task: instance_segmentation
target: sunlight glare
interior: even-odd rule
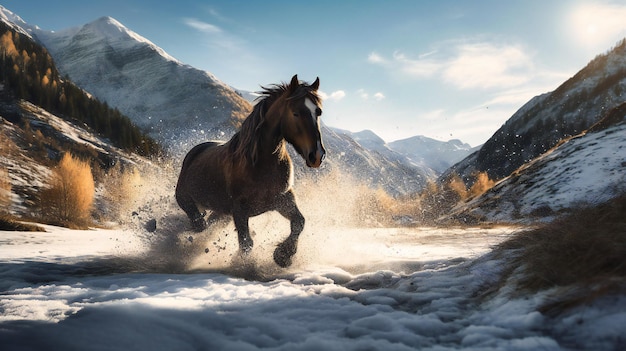
[[[626,16],[626,6],[614,4],[591,3],[580,5],[573,10],[569,18],[568,27],[574,41],[588,49],[595,50],[606,50],[626,35],[626,26],[623,20]]]

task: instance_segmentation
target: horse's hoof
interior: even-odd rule
[[[241,243],[239,247],[241,254],[246,255],[247,255],[252,251],[253,245],[253,241],[250,239],[248,239],[243,242],[245,243]]]
[[[292,256],[288,254],[279,246],[274,252],[274,253],[273,257],[276,264],[283,268],[284,268],[288,267],[292,265]]]

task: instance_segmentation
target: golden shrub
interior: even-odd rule
[[[90,220],[90,216],[94,201],[95,187],[90,165],[87,163],[75,158],[67,152],[54,170],[50,180],[50,187],[42,191],[40,202],[42,215],[45,220],[51,223],[72,227],[73,226],[82,227],[88,225]]]
[[[0,168],[0,213],[8,213],[11,200],[10,196],[11,192],[11,184],[8,172],[5,168]]]
[[[490,179],[486,172],[481,172],[476,175],[476,180],[469,190],[469,195],[473,197],[477,196],[482,194],[491,188],[495,185],[495,181]]]

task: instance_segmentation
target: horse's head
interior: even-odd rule
[[[315,168],[320,166],[325,156],[326,152],[322,140],[320,128],[320,117],[322,113],[321,106],[321,100],[317,93],[319,86],[319,78],[317,78],[313,84],[300,83],[295,74],[286,90],[286,110],[283,115],[281,121],[281,129],[284,137],[297,151],[306,162],[307,166]]]

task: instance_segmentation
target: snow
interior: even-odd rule
[[[30,38],[32,38],[31,34],[27,31],[24,27],[28,28],[26,22],[22,18],[0,5],[0,20],[18,32],[25,35]],[[38,27],[33,27],[36,28]]]
[[[625,343],[626,297],[618,296],[599,301],[556,320],[537,312],[537,306],[550,296],[548,292],[517,299],[502,293],[484,301],[476,297],[498,281],[503,259],[490,253],[490,248],[515,232],[517,228],[471,229],[310,228],[304,231],[294,266],[287,270],[277,269],[267,254],[275,242],[259,240],[268,231],[257,223],[254,228],[261,227],[252,256],[244,259],[234,255],[234,243],[225,243],[222,251],[215,250],[212,241],[235,241],[234,235],[204,238],[195,234],[195,241],[181,240],[177,247],[165,249],[162,243],[168,239],[131,228],[76,230],[45,226],[46,233],[0,232],[0,342],[5,350],[63,349],[124,350],[412,350],[480,349],[485,350],[559,350],[572,348],[610,350]],[[186,268],[167,271],[159,263],[160,259],[185,261]],[[208,255],[202,250],[191,260],[180,253],[206,247],[210,248]],[[229,252],[227,264],[218,265],[215,256]],[[181,232],[180,237],[192,236],[187,232]]]
[[[95,31],[99,32],[99,34],[113,41],[118,45],[132,46],[136,43],[141,43],[146,44],[157,52],[167,60],[177,64],[182,65],[180,61],[168,54],[162,49],[144,37],[127,28],[114,18],[107,16],[105,16],[91,23]]]

